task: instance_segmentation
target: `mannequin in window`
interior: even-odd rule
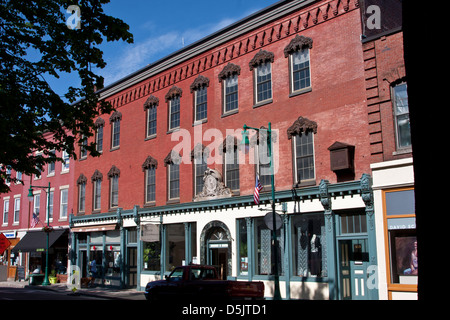
[[[321,271],[321,247],[320,238],[315,235],[317,234],[313,234],[311,237],[310,242],[310,274],[313,275],[320,275]]]

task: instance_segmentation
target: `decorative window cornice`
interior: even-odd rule
[[[144,111],[149,108],[154,106],[158,106],[159,104],[159,99],[153,95],[150,95],[150,96],[146,101],[144,104]]]
[[[191,152],[191,159],[198,159],[205,158],[209,157],[210,153],[210,150],[202,144],[198,143]]]
[[[317,133],[317,123],[301,116],[287,129],[288,140],[289,139],[296,135],[300,136],[302,132],[307,133],[305,132],[310,132]]]
[[[156,169],[158,164],[157,160],[150,156],[148,156],[142,165],[142,170],[145,171],[145,170],[151,168],[149,167],[154,167]]]
[[[304,48],[308,48],[310,49],[312,48],[312,44],[313,42],[311,38],[303,36],[296,35],[294,39],[292,39],[288,45],[284,48],[284,54],[286,58],[291,54]]]
[[[105,125],[105,123],[104,119],[100,118],[99,118],[95,121],[94,126],[97,128],[101,127]]]
[[[77,180],[77,185],[84,184],[87,182],[87,178],[86,177],[82,172]]]
[[[120,120],[122,119],[122,115],[121,112],[120,112],[116,110],[116,111],[113,112],[109,119],[110,123],[114,122],[115,121]]]
[[[92,175],[91,180],[93,182],[98,180],[102,181],[103,180],[103,176],[101,172],[99,170],[95,170],[94,174]]]
[[[268,62],[274,62],[274,54],[271,52],[264,50],[261,49],[253,58],[249,63],[250,71],[262,64]]]
[[[240,75],[241,70],[240,66],[236,65],[232,63],[228,63],[219,74],[218,76],[219,78],[219,82],[223,82],[221,81],[235,74]]]
[[[222,146],[219,150],[220,155],[221,154],[225,153],[228,147],[233,147],[235,151],[236,150],[239,150],[240,142],[238,138],[233,136],[228,135],[224,140],[222,144]]]
[[[173,164],[180,164],[182,159],[180,154],[177,152],[173,150],[171,150],[165,158],[164,161],[164,166],[165,166]]]
[[[120,171],[114,164],[108,172],[108,174],[107,174],[109,179],[115,176],[121,177],[120,176]]]
[[[206,77],[202,75],[199,75],[190,86],[190,92],[192,93],[196,90],[198,90],[205,86],[209,88],[209,84],[210,80]]]
[[[181,97],[182,95],[182,89],[176,86],[173,86],[168,92],[165,96],[165,101],[167,102],[178,96]]]

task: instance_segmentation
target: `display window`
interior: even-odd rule
[[[415,216],[415,201],[413,188],[404,188],[392,190],[384,191],[383,201],[384,211],[386,243],[386,253],[388,264],[388,291],[417,291],[419,259],[418,261],[417,238]]]

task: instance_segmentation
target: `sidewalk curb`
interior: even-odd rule
[[[48,286],[34,285],[25,285],[24,288],[32,289],[45,290],[62,293],[73,296],[88,296],[108,299],[111,300],[133,300],[119,295],[124,294],[119,292],[115,292],[117,295],[110,293],[106,288],[104,292],[92,292],[84,289],[80,289],[75,292],[73,292],[67,287],[59,285],[59,286],[52,285]],[[139,295],[139,292],[130,294],[133,295]]]

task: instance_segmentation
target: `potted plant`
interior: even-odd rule
[[[51,284],[56,284],[58,280],[58,278],[56,276],[56,270],[52,270],[48,278],[48,279]]]

